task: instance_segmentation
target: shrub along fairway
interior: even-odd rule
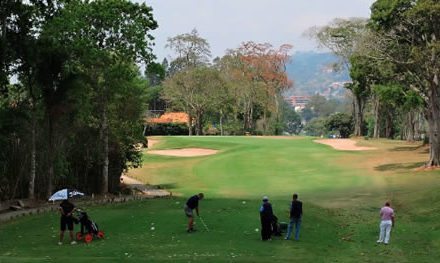
[[[202,157],[171,157],[145,154],[144,167],[131,171],[129,175],[149,184],[159,185],[173,192],[174,198],[149,200],[113,205],[84,207],[106,233],[105,240],[94,241],[89,245],[57,245],[59,219],[57,214],[51,213],[17,219],[0,226],[0,262],[157,262],[292,262],[298,260],[304,262],[437,262],[440,257],[440,171],[413,171],[428,157],[425,149],[417,145],[396,141],[360,141],[364,145],[374,147],[378,150],[359,152],[337,151],[327,146],[314,143],[311,138],[231,137],[162,137],[160,143],[155,145],[156,149],[199,147],[219,150],[219,154]],[[272,202],[275,213],[281,221],[287,221],[289,201],[293,192],[298,192],[304,204],[304,213],[300,241],[286,241],[279,238],[266,242],[260,241],[258,209],[262,195],[268,195]],[[390,245],[376,245],[378,233],[378,211],[386,199],[390,199],[397,213],[397,224],[393,230]],[[196,218],[197,233],[185,233],[186,221],[182,208],[187,196],[204,191],[206,199],[200,202],[200,213],[211,231],[207,231]]]

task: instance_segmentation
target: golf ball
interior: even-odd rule
[[[155,230],[155,227],[151,227],[151,230]]]
[[[246,204],[246,201],[242,201],[242,204]]]
[[[260,230],[257,228],[254,230],[257,232]]]

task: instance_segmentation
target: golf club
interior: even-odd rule
[[[201,221],[205,228],[207,232],[209,232],[209,228],[208,227],[201,216],[199,216],[200,221]]]

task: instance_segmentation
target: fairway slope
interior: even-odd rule
[[[337,150],[312,140],[316,138],[298,137],[294,139],[243,136],[239,137],[226,137],[172,136],[157,138],[161,141],[155,145],[155,150],[197,148],[218,150],[217,154],[187,158],[149,154],[145,150],[143,166],[137,169],[129,170],[127,175],[146,185],[156,186],[173,192],[173,197],[86,207],[84,208],[105,233],[106,239],[87,244],[57,246],[59,222],[59,213],[49,213],[16,219],[0,226],[0,262],[138,262],[375,262],[437,262],[440,254],[440,171],[415,171],[414,167],[428,159],[428,154],[420,144],[386,140],[357,140],[362,145],[376,150],[359,151]],[[289,205],[293,193],[298,193],[304,210],[299,241],[285,240],[281,237],[274,237],[272,241],[264,242],[260,240],[260,224],[259,211],[262,196],[268,195],[275,214],[281,222],[289,222]],[[396,225],[392,230],[390,246],[377,245],[380,207],[389,200],[396,212]],[[206,196],[200,203],[200,214],[209,228],[208,233],[199,219],[195,217],[197,232],[188,234],[186,230],[187,219],[184,214],[183,207],[188,197],[202,191]]]

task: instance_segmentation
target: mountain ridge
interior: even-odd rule
[[[345,97],[346,90],[343,86],[345,83],[350,81],[348,70],[344,68],[336,71],[339,60],[338,57],[328,52],[322,53],[311,51],[307,51],[305,52],[297,52],[291,56],[291,61],[286,65],[286,69],[288,76],[294,83],[293,87],[285,92],[285,96],[310,96],[318,93],[319,94],[328,98],[336,98],[336,99]]]

